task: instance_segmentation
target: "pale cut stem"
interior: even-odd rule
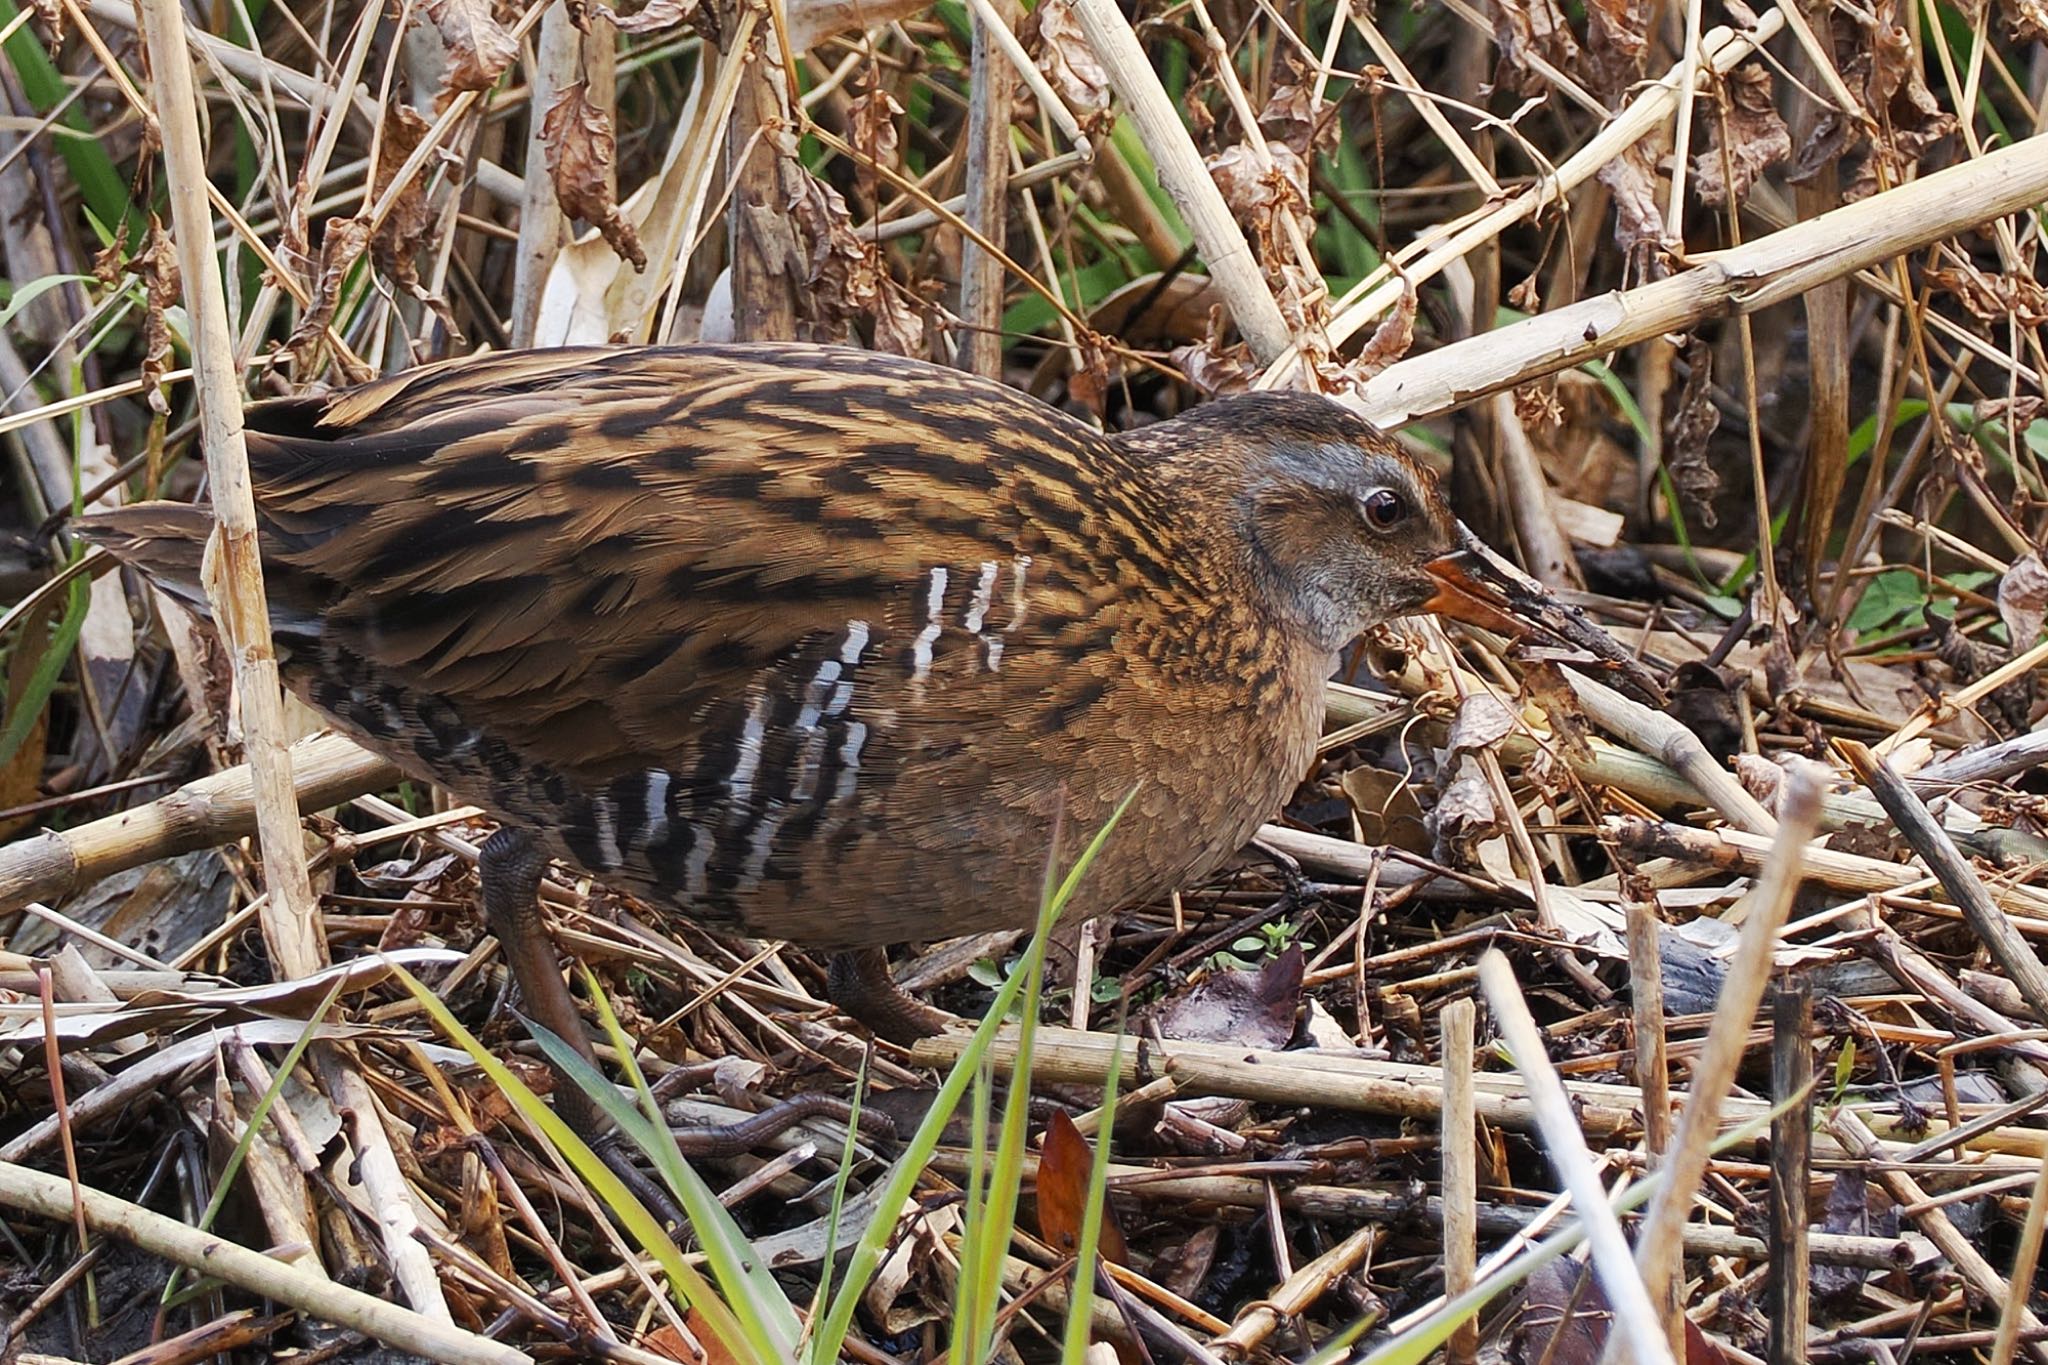
[[[1771,979],[1773,952],[1803,875],[1806,846],[1816,830],[1825,768],[1802,762],[1789,771],[1779,805],[1779,824],[1771,851],[1741,929],[1701,1057],[1695,1062],[1678,1132],[1663,1169],[1667,1181],[1654,1200],[1635,1255],[1652,1301],[1665,1303],[1673,1313],[1666,1327],[1674,1344],[1682,1343],[1683,1322],[1673,1290],[1682,1272],[1682,1231],[1720,1130],[1721,1108],[1735,1081],[1763,995]],[[1608,1360],[1618,1360],[1617,1342],[1609,1341]]]
[[[1586,362],[1669,332],[1684,330],[1709,317],[1752,312],[1798,296],[1810,289],[2048,199],[2048,136],[2036,136],[1730,250],[1700,255],[1694,268],[1649,285],[1585,300],[1398,363],[1356,389],[1346,400],[1372,422],[1386,428],[1450,410],[1490,393]]]
[[[1446,1004],[1441,1014],[1441,1054],[1444,1071],[1444,1111],[1440,1130],[1446,1295],[1454,1299],[1476,1283],[1478,1178],[1473,1082],[1476,1007],[1469,998]],[[1476,1323],[1469,1320],[1458,1328],[1446,1346],[1447,1365],[1474,1365],[1480,1339]]]
[[[89,1187],[76,1190],[78,1206],[91,1230],[116,1238],[189,1269],[300,1309],[309,1317],[350,1328],[396,1347],[455,1365],[531,1365],[532,1358],[525,1353],[299,1269],[281,1261]],[[73,1187],[64,1179],[0,1161],[0,1204],[64,1222],[74,1216]]]
[[[325,964],[325,939],[306,868],[288,750],[283,703],[258,549],[256,514],[243,436],[240,378],[233,365],[233,342],[215,255],[197,94],[187,53],[184,15],[176,0],[142,0],[141,9],[156,87],[156,106],[164,147],[165,171],[193,341],[202,439],[216,524],[205,587],[230,648],[249,761],[255,784],[257,826],[272,908],[262,921],[265,939],[279,974],[288,979],[308,975]]]
[[[1529,1099],[1546,1156],[1569,1193],[1590,1245],[1594,1269],[1615,1319],[1613,1342],[1626,1344],[1630,1359],[1641,1365],[1674,1365],[1674,1356],[1645,1283],[1630,1255],[1628,1244],[1591,1156],[1570,1099],[1545,1050],[1542,1033],[1525,1003],[1511,963],[1498,950],[1490,949],[1480,958],[1479,977],[1497,1024],[1528,1087]]]

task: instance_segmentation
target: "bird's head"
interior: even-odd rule
[[[1505,574],[1454,516],[1433,472],[1403,452],[1390,438],[1328,399],[1308,394],[1274,392],[1245,395],[1206,405],[1181,418],[1133,434],[1139,443],[1158,446],[1201,477],[1230,479],[1237,485],[1236,518],[1257,578],[1275,608],[1321,647],[1334,652],[1371,626],[1427,610],[1515,634],[1528,585]]]

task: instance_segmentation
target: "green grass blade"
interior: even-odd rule
[[[1007,1012],[1022,992],[1023,974],[1014,972],[998,991],[987,1014],[947,1076],[925,1118],[904,1149],[877,1203],[877,1212],[851,1256],[845,1283],[839,1288],[813,1341],[809,1359],[815,1365],[829,1365],[837,1360],[859,1298],[873,1274],[894,1229],[895,1218],[935,1150],[948,1120],[957,1108],[983,1058],[988,1055]],[[1136,795],[1127,795],[1085,850],[1058,891],[1041,909],[1038,925],[1025,954],[1043,956],[1053,923]]]
[[[1083,1365],[1091,1342],[1096,1269],[1102,1224],[1106,1216],[1106,1183],[1125,1033],[1120,1025],[1106,1075],[1088,1183],[1087,1201],[1076,1251],[1075,1281],[1062,1343],[1063,1365]]]
[[[401,966],[391,964],[396,977],[443,1033],[463,1049],[523,1116],[561,1152],[592,1192],[609,1208],[627,1232],[661,1268],[679,1305],[695,1308],[724,1346],[739,1360],[752,1358],[750,1345],[730,1311],[686,1260],[661,1226],[616,1175],[564,1121],[457,1020],[438,997]],[[781,1365],[772,1359],[760,1365]]]
[[[530,1020],[527,1026],[549,1060],[579,1085],[650,1159],[687,1215],[725,1300],[759,1357],[772,1363],[792,1360],[804,1324],[779,1284],[716,1194],[681,1154],[662,1117],[656,1099],[631,1055],[635,1045],[620,1025],[594,974],[585,964],[581,970],[602,1024],[620,1058],[642,1106],[638,1111],[626,1102],[617,1089],[567,1042]]]

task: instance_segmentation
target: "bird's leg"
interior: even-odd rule
[[[505,825],[484,842],[478,859],[484,915],[520,993],[525,1013],[573,1047],[596,1068],[597,1063],[539,911],[538,894],[547,859],[528,830]],[[609,1127],[609,1121],[575,1082],[557,1072],[555,1107],[569,1127],[591,1144]]]
[[[886,953],[877,947],[835,952],[828,962],[827,996],[834,1005],[882,1039],[904,1046],[939,1034],[958,1021],[957,1016],[921,1002],[899,987],[889,972]]]

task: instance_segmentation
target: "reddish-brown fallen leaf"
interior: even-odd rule
[[[632,224],[621,215],[616,201],[614,169],[616,146],[611,113],[588,100],[586,82],[567,86],[543,117],[542,133],[547,163],[563,213],[592,223],[620,257],[631,262],[637,271],[644,271],[648,260]]]
[[[1088,1200],[1089,1179],[1093,1157],[1092,1147],[1064,1111],[1056,1111],[1047,1127],[1039,1159],[1037,1191],[1040,1238],[1057,1250],[1071,1253],[1078,1247]],[[1098,1254],[1115,1264],[1128,1264],[1128,1251],[1113,1209],[1104,1202],[1098,1239]]]
[[[701,1313],[693,1308],[687,1311],[684,1323],[695,1338],[695,1345],[684,1339],[673,1326],[665,1325],[641,1338],[637,1344],[643,1349],[688,1365],[740,1365],[739,1358],[733,1355],[712,1331]]]

